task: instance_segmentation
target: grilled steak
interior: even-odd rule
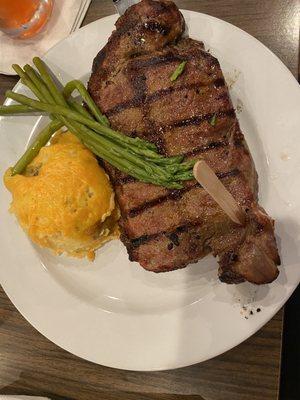
[[[195,159],[201,155],[216,173],[247,214],[247,224],[243,227],[234,224],[203,188],[195,181],[186,182],[183,189],[173,190],[137,181],[125,175],[106,163],[105,167],[114,186],[122,215],[120,223],[122,232],[121,239],[127,248],[130,260],[138,261],[145,269],[156,272],[169,271],[187,266],[212,252],[219,260],[219,278],[226,283],[238,283],[246,280],[258,284],[272,282],[278,275],[277,266],[280,262],[274,235],[274,223],[257,203],[257,177],[253,163],[240,128],[218,60],[206,51],[202,42],[182,37],[184,30],[183,17],[173,2],[166,0],[143,0],[138,4],[133,6],[116,22],[116,27],[107,44],[95,58],[88,88],[94,100],[102,111],[109,119],[112,127],[128,135],[142,137],[156,144],[161,153],[168,156],[182,154],[188,159]],[[171,82],[170,77],[182,61],[187,61],[185,69],[175,82]]]

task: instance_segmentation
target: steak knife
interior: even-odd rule
[[[138,0],[113,0],[113,2],[117,11],[120,14],[118,15],[123,15],[128,8],[133,5],[138,3],[140,1]]]

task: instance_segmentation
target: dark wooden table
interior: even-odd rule
[[[76,357],[59,348],[41,335],[21,316],[4,293],[0,288],[0,394],[14,394],[45,395],[55,399],[105,399],[109,400],[132,399],[182,399],[229,400],[278,400],[279,388],[283,311],[279,312],[270,322],[251,338],[234,349],[214,359],[198,365],[171,371],[147,373],[140,373],[116,370],[92,364]],[[263,42],[283,61],[296,77],[298,69],[299,29],[298,0],[177,0],[176,3],[182,8],[203,12],[223,19],[245,30]],[[97,19],[115,12],[111,0],[93,0],[84,21],[84,25]],[[0,75],[0,104],[3,100],[5,90],[12,88],[16,82],[17,78]]]

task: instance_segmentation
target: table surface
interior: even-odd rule
[[[109,400],[158,399],[164,400],[177,399],[234,400],[274,400],[278,398],[279,386],[283,311],[281,310],[274,318],[252,337],[232,350],[210,361],[189,367],[171,371],[144,373],[116,370],[96,365],[78,358],[59,348],[41,335],[21,316],[11,303],[4,292],[0,288],[0,394],[11,394],[45,395],[53,399],[105,399]],[[271,49],[287,66],[296,78],[298,71],[299,37],[299,0],[176,0],[180,8],[193,10],[209,14],[227,21],[243,29],[258,39]],[[115,13],[111,0],[93,0],[82,25],[85,25],[99,18]],[[17,78],[0,75],[0,104],[4,99],[5,90],[12,88],[16,82]]]

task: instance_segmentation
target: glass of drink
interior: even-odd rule
[[[12,37],[20,39],[26,39],[34,36],[41,31],[47,22],[51,14],[54,0],[0,0],[0,30]]]

